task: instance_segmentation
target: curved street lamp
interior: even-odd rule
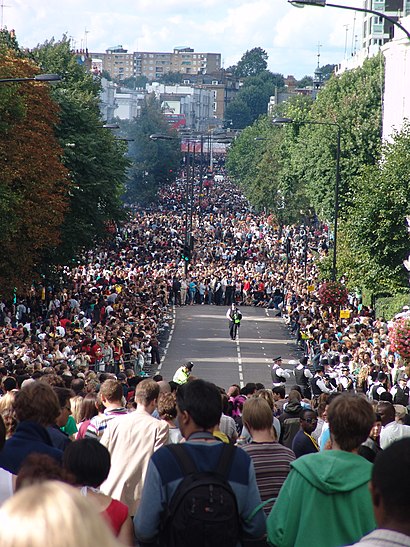
[[[274,118],[271,122],[275,125],[287,124],[308,125],[319,125],[332,126],[337,128],[337,142],[336,155],[335,178],[334,205],[334,237],[333,246],[332,269],[332,280],[336,282],[337,272],[337,245],[338,225],[339,203],[340,172],[341,137],[341,128],[339,124],[335,122],[325,121],[298,121],[291,118]]]
[[[165,134],[152,134],[148,137],[152,140],[180,140],[180,138],[179,137],[175,137]]]
[[[0,83],[13,82],[29,82],[33,81],[42,82],[46,82],[61,81],[62,79],[60,75],[56,74],[39,74],[32,77],[26,77],[10,78],[0,79]]]

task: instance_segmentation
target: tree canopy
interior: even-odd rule
[[[406,218],[410,216],[410,186],[408,182],[408,167],[410,159],[410,127],[407,122],[400,133],[396,132],[393,137],[393,141],[385,144],[382,150],[383,161],[378,164],[366,167],[355,180],[351,203],[346,212],[343,230],[345,244],[340,255],[342,266],[350,272],[352,283],[370,288],[374,294],[394,293],[408,287],[408,275],[402,262],[409,257],[410,251],[408,228]]]
[[[267,66],[268,54],[260,47],[256,47],[246,51],[238,62],[234,69],[234,73],[236,77],[241,78],[246,78],[250,76],[255,76],[267,70]]]
[[[125,212],[121,198],[125,187],[127,160],[124,155],[123,147],[109,130],[103,127],[99,107],[100,80],[89,73],[78,62],[70,50],[69,41],[64,37],[60,42],[52,40],[36,48],[32,53],[33,59],[48,72],[64,74],[64,82],[54,88],[53,97],[60,109],[60,118],[56,130],[64,151],[62,161],[70,173],[71,186],[69,196],[69,206],[61,230],[61,243],[48,258],[52,263],[65,263],[75,258],[79,252],[90,248],[107,236],[107,226],[125,219]]]
[[[262,71],[256,75],[246,78],[242,86],[236,96],[228,105],[226,111],[226,118],[231,120],[234,128],[241,129],[250,125],[262,115],[266,114],[270,97],[275,94],[275,88],[282,88],[284,85],[284,77],[280,74],[274,74],[268,71]]]
[[[121,122],[122,131],[133,140],[129,147],[129,156],[132,164],[130,169],[126,192],[126,200],[130,203],[149,203],[155,199],[160,185],[168,181],[175,179],[179,165],[180,155],[180,139],[175,130],[170,129],[157,100],[152,95],[142,109],[139,118],[128,122]],[[149,138],[152,133],[171,137],[171,139],[161,139],[153,140]]]
[[[374,287],[378,271],[385,280],[379,290],[403,286],[404,271],[401,263],[405,253],[404,241],[408,238],[403,221],[406,215],[407,197],[403,197],[398,174],[405,163],[399,163],[398,155],[392,155],[392,148],[385,149],[381,156],[381,104],[384,74],[382,56],[366,60],[362,68],[331,77],[314,101],[308,97],[296,96],[275,107],[274,118],[284,117],[292,119],[294,123],[274,126],[266,116],[262,116],[242,132],[229,151],[227,163],[229,173],[237,180],[252,204],[260,208],[265,207],[274,214],[278,222],[303,222],[313,214],[332,228],[334,219],[336,164],[338,133],[340,127],[340,162],[338,271],[346,273],[352,286],[361,286]],[[389,206],[388,177],[396,177],[395,195]],[[397,234],[397,242],[389,247],[388,233]],[[365,274],[366,264],[372,264]],[[254,139],[259,137],[263,138],[259,143]],[[381,157],[389,159],[380,163]],[[383,202],[383,192],[388,209]],[[372,199],[380,194],[380,199]]]
[[[60,242],[60,229],[68,204],[68,195],[71,185],[68,171],[61,162],[63,151],[55,134],[55,126],[58,122],[59,109],[51,97],[49,85],[45,83],[27,82],[18,83],[2,83],[0,87],[0,199],[1,251],[3,259],[0,264],[0,285],[2,294],[10,294],[14,288],[21,290],[32,282],[33,274],[38,267],[43,253]],[[7,40],[1,40],[5,33],[0,36],[0,77],[31,77],[40,72],[39,68],[31,61],[22,57],[14,44]]]

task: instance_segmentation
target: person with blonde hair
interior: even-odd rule
[[[0,544],[4,547],[13,547],[27,545],[34,547],[88,547],[93,544],[102,547],[119,547],[120,543],[114,537],[109,527],[98,513],[97,509],[73,487],[56,481],[48,481],[40,484],[35,484],[22,489],[4,503],[0,509]]]
[[[14,404],[15,398],[17,391],[12,391],[7,393],[0,398],[0,414],[4,421],[6,428],[6,439],[10,438],[14,432],[16,428],[17,424],[17,419],[14,408]]]

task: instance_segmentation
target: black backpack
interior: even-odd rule
[[[216,470],[200,472],[183,444],[176,444],[166,445],[166,448],[172,452],[183,470],[184,478],[170,501],[166,515],[164,516],[159,537],[159,547],[235,547],[240,539],[240,522],[236,497],[227,479],[228,474],[236,447],[230,444],[223,443],[220,459]]]

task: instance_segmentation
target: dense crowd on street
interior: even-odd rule
[[[182,252],[186,244],[186,178],[161,188],[158,203],[150,208],[133,207],[130,222],[119,228],[105,247],[87,252],[74,267],[61,269],[56,280],[45,286],[33,286],[29,294],[15,296],[14,302],[0,301],[0,537],[2,545],[25,545],[42,518],[45,531],[38,531],[38,544],[64,545],[45,542],[45,535],[71,534],[76,545],[194,545],[198,533],[171,502],[187,470],[178,446],[182,446],[201,473],[227,465],[228,497],[234,494],[242,535],[258,545],[340,547],[358,542],[364,535],[363,546],[410,545],[407,490],[410,485],[410,409],[408,369],[392,348],[389,333],[392,318],[377,317],[358,294],[349,294],[345,313],[320,303],[318,262],[332,251],[332,233],[314,217],[297,226],[279,226],[271,214],[254,211],[242,194],[219,167],[220,182],[206,182],[201,195],[198,180],[194,188],[191,261],[187,265]],[[286,363],[272,355],[272,383],[220,386],[196,378],[194,363],[183,363],[171,379],[156,374],[175,306],[222,306],[232,310],[232,339],[236,336],[235,322],[244,306],[265,307],[284,322],[301,358]],[[210,544],[235,547],[238,537],[232,511],[221,510],[222,528],[206,528]],[[168,504],[174,517],[163,523],[163,512]],[[77,517],[83,523],[66,530]],[[52,506],[64,508],[66,520]],[[399,316],[410,314],[405,307]]]

